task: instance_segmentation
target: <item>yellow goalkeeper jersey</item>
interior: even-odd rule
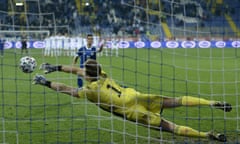
[[[118,84],[112,79],[108,78],[105,74],[105,77],[100,78],[98,81],[91,82],[84,87],[78,92],[80,97],[82,98],[86,98],[90,101],[101,107],[101,108],[105,110],[132,121],[137,121],[142,123],[148,125],[150,124],[155,126],[159,126],[160,122],[160,114],[162,107],[162,97],[161,97],[157,95],[147,94],[143,94],[139,92],[132,88],[126,88],[122,87]]]

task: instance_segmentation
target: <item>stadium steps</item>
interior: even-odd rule
[[[214,14],[216,10],[216,3],[211,4],[213,5],[211,8],[211,13],[213,13]]]
[[[236,33],[236,34],[239,38],[240,34],[240,31],[237,27],[233,20],[232,20],[231,16],[230,16],[227,14],[225,14],[225,17],[229,24],[234,33]]]
[[[13,6],[12,8],[10,1],[8,4],[8,14],[12,16],[13,14],[14,16],[14,12],[15,10]],[[20,20],[23,20],[25,23],[27,20],[27,18],[25,12],[21,12],[21,14],[19,16]],[[14,4],[20,1],[16,0],[13,0],[13,2]],[[23,1],[24,5],[26,5],[26,3],[27,2]],[[28,7],[25,8],[28,9]]]
[[[166,22],[162,22],[161,25],[162,23],[162,27],[166,37],[168,38],[172,38],[172,34]]]
[[[80,12],[81,14],[81,2],[79,0],[75,0],[76,6],[79,14]]]
[[[211,2],[208,0],[208,3],[211,3],[212,7],[211,5],[211,12],[214,13],[216,12],[216,7],[223,5],[223,0],[216,0],[215,2]]]
[[[83,12],[85,4],[81,1],[77,0],[75,0],[75,2],[77,9],[79,13],[80,14],[84,14],[84,10]],[[89,2],[92,6],[93,5],[94,8],[94,1],[92,0],[89,0],[85,2]]]

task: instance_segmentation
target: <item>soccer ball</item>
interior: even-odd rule
[[[19,66],[21,70],[25,73],[32,73],[36,67],[37,66],[37,62],[36,62],[35,58],[34,58],[30,56],[25,56],[21,58],[20,61],[20,66]]]

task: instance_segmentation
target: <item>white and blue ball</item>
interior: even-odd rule
[[[37,63],[35,59],[36,58],[34,58],[30,56],[25,56],[21,58],[20,61],[20,66],[19,66],[22,71],[22,72],[27,73],[32,73],[35,69],[37,67]]]

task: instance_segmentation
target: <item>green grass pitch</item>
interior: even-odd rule
[[[0,58],[0,106],[0,143],[18,144],[59,143],[115,143],[120,144],[125,143],[129,144],[142,143],[173,143],[209,143],[208,139],[189,138],[149,129],[131,122],[125,121],[123,119],[103,111],[93,104],[84,99],[77,99],[61,94],[40,86],[31,84],[33,76],[37,73],[44,74],[39,69],[30,74],[26,74],[21,72],[18,67],[19,60],[21,56],[20,50],[9,49],[5,51],[4,57]],[[162,114],[167,119],[181,125],[186,125],[199,130],[204,131],[214,130],[227,135],[228,143],[235,143],[240,142],[240,109],[239,105],[240,101],[239,95],[240,79],[240,75],[239,71],[240,67],[240,55],[237,49],[219,49],[215,48],[209,49],[119,49],[119,57],[102,56],[98,58],[104,69],[107,73],[122,85],[135,88],[141,92],[159,94],[174,97],[178,97],[184,95],[188,95],[210,99],[230,102],[233,107],[232,112],[228,113],[207,107],[184,107],[172,109],[165,109]],[[37,60],[38,65],[44,62],[48,62],[54,64],[64,64],[68,65],[72,63],[72,57],[61,56],[59,57],[43,57],[41,49],[31,49],[30,54]],[[76,76],[59,72],[46,75],[48,79],[65,83],[77,87]]]

